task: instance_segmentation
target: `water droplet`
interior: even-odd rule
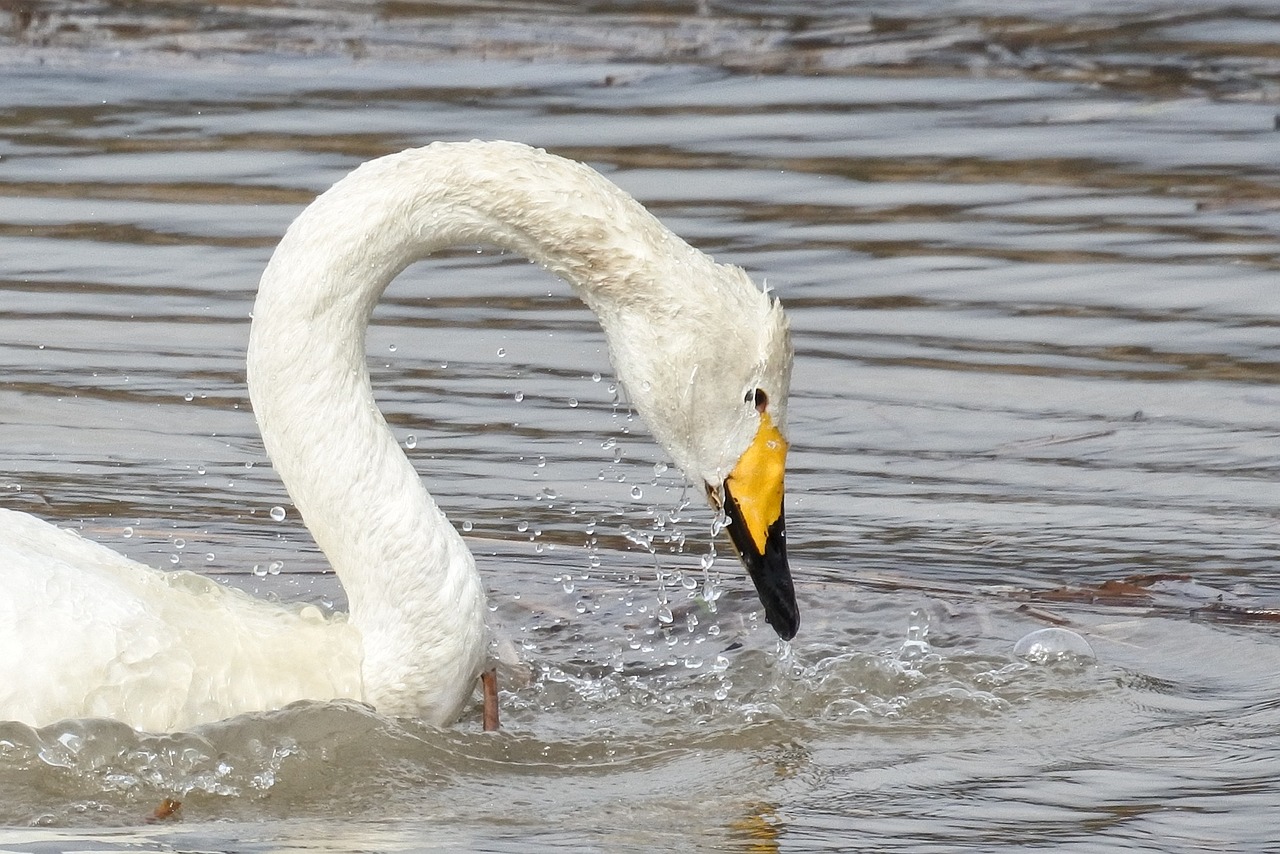
[[[574,408],[578,407],[579,403],[577,399],[572,397],[568,399],[568,404],[570,408]]]
[[[215,554],[212,552],[210,552],[205,555],[206,562],[213,562],[215,559]]]
[[[499,358],[504,358],[506,354],[505,348],[499,348],[496,352]]]
[[[591,378],[593,382],[597,383],[601,381],[602,376],[599,372],[593,373]]]
[[[131,527],[125,527],[122,531],[122,537],[128,539],[126,538],[131,538],[134,534],[134,529]]]
[[[196,470],[198,475],[205,475],[207,471],[206,467],[203,465],[198,465]]]
[[[674,617],[669,606],[663,605],[657,610],[657,615],[659,622],[665,625],[673,623]]]
[[[187,392],[184,396],[184,401],[190,402],[194,400],[194,394],[191,392]]]
[[[528,521],[520,521],[516,527],[517,531],[522,533],[528,531],[529,525]]]
[[[283,562],[279,560],[275,560],[270,562],[267,568],[267,572],[271,575],[279,575],[283,567]]]
[[[921,658],[929,653],[930,647],[927,638],[929,630],[929,621],[927,612],[923,609],[918,608],[912,610],[908,618],[907,637],[900,648],[897,658],[901,661],[909,661]]]
[[[464,532],[469,532],[473,530],[473,523],[469,520],[464,520],[461,527]]]
[[[518,403],[523,401],[525,396],[523,392],[517,391],[514,395],[514,400]]]
[[[411,450],[416,448],[417,444],[417,439],[415,435],[410,434],[406,438],[404,443],[406,448]]]
[[[637,485],[638,486],[633,486],[630,493],[633,500],[640,500],[643,496],[643,491],[641,487]]]
[[[397,351],[397,345],[393,343],[389,345],[388,350],[393,353]]]
[[[186,544],[184,539],[180,538],[176,538],[173,543],[175,549],[180,550],[184,548]]]
[[[669,468],[668,464],[662,461],[654,462],[653,468],[655,477],[660,476],[667,472]]]
[[[267,568],[260,564],[255,564],[252,570],[252,574],[256,577],[265,577],[267,573]]]
[[[280,522],[286,518],[286,510],[281,506],[278,505],[271,508],[269,512],[270,517],[273,521]]]
[[[1066,629],[1054,627],[1036,630],[1021,638],[1014,646],[1014,655],[1038,664],[1073,658],[1094,659],[1095,655],[1090,645],[1081,635]]]
[[[179,563],[180,559],[180,555],[174,554],[170,556],[170,563],[175,565]]]

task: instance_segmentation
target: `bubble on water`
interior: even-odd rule
[[[523,533],[528,531],[529,527],[529,523],[526,521],[519,521],[516,526],[517,531]]]
[[[1014,646],[1014,655],[1035,663],[1041,664],[1073,658],[1092,659],[1096,657],[1090,645],[1081,635],[1066,629],[1054,627],[1033,631],[1021,638]]]
[[[574,408],[578,407],[579,403],[577,399],[572,397],[568,399],[568,404],[570,408]]]
[[[395,344],[389,344],[388,348],[389,352],[393,353],[397,351],[397,345]]]
[[[417,444],[417,439],[415,435],[410,434],[406,438],[404,442],[405,447],[411,450],[416,448]]]
[[[506,354],[506,348],[498,348],[497,353],[498,358],[504,358]]]
[[[278,560],[274,560],[269,563],[267,570],[268,574],[273,575],[279,575],[284,565],[282,561]]]
[[[186,543],[183,538],[176,538],[173,542],[174,548],[178,550],[185,548]]]
[[[270,517],[273,521],[280,522],[286,518],[286,510],[281,506],[277,505],[272,507],[269,512]]]
[[[595,372],[597,373],[593,373],[591,378],[593,382],[597,383],[601,381],[602,377],[601,373]]]
[[[170,556],[170,563],[175,565],[179,563],[180,559],[180,555],[174,554]]]
[[[517,391],[513,396],[514,401],[518,403],[523,401],[525,397],[523,391]]]
[[[643,491],[641,487],[637,485],[632,487],[630,492],[632,500],[640,500],[643,496]]]
[[[191,392],[187,392],[184,396],[184,401],[190,402],[194,400],[195,395]]]
[[[461,525],[463,532],[469,532],[473,530],[473,523],[469,520],[464,520]]]
[[[267,570],[265,566],[260,564],[254,564],[252,571],[253,575],[260,578],[267,576]]]
[[[134,534],[134,529],[131,527],[125,527],[122,531],[122,537],[127,539],[128,538],[132,538]]]
[[[198,465],[196,470],[198,475],[205,475],[207,471],[206,467],[203,465]]]
[[[206,562],[213,562],[215,559],[215,553],[211,552],[207,552],[205,556]]]

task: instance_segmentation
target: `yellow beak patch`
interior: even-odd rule
[[[754,441],[742,455],[727,479],[743,524],[758,553],[764,554],[769,530],[782,515],[783,509],[785,463],[788,445],[767,412],[760,413],[760,421]]]

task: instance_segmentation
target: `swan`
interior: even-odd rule
[[[788,321],[778,300],[756,287],[741,268],[718,264],[677,237],[627,194],[587,166],[515,142],[434,143],[366,162],[322,194],[289,226],[262,275],[253,312],[247,358],[248,391],[266,451],[302,518],[335,571],[349,599],[348,615],[327,616],[314,606],[283,607],[191,573],[154,569],[25,513],[0,509],[0,717],[37,726],[72,717],[108,717],[147,731],[171,731],[299,700],[356,699],[392,716],[413,716],[441,726],[455,722],[472,696],[488,652],[485,591],[472,554],[425,489],[375,404],[366,362],[365,330],[382,291],[408,265],[448,246],[490,244],[522,254],[565,280],[600,320],[616,375],[662,448],[727,517],[729,535],[757,590],[769,623],[784,640],[795,636],[799,618],[786,552],[783,501],[786,413],[792,358]]]

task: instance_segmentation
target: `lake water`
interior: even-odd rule
[[[264,595],[342,608],[342,595],[263,455],[243,385],[243,355],[255,282],[283,228],[312,197],[364,159],[438,139],[515,138],[594,164],[696,246],[769,282],[792,314],[797,356],[790,410],[789,545],[803,611],[801,635],[781,648],[696,490],[686,490],[614,386],[600,331],[564,285],[518,258],[463,249],[415,266],[396,282],[376,314],[368,351],[381,404],[427,484],[479,557],[505,650],[524,662],[505,681],[503,733],[481,734],[476,714],[443,731],[353,705],[307,705],[159,737],[96,721],[0,729],[0,849],[13,852],[298,851],[726,851],[1265,850],[1279,837],[1280,505],[1280,15],[1269,2],[657,2],[188,4],[14,1],[0,21],[0,502],[70,527],[152,565],[195,570]],[[1055,626],[1086,640],[1094,655],[1023,657],[1014,648],[1028,633]],[[179,816],[143,822],[168,797],[184,802]],[[714,613],[695,597],[718,590]]]

